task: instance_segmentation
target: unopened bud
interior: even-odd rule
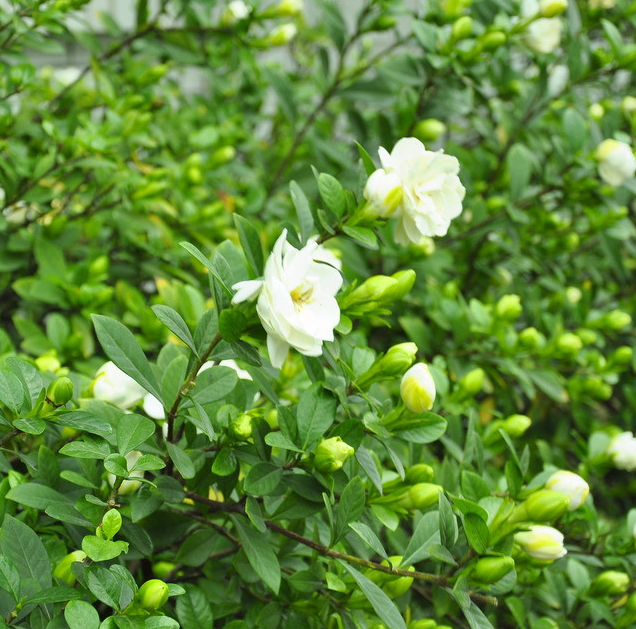
[[[401,380],[400,389],[400,393],[405,406],[411,411],[415,413],[422,413],[430,410],[433,406],[436,394],[435,383],[428,367],[425,363],[417,363],[408,369]]]
[[[601,573],[593,580],[590,586],[590,593],[597,596],[616,595],[624,594],[628,589],[630,581],[630,577],[626,573],[612,570],[608,570]]]
[[[521,346],[530,349],[541,348],[546,345],[546,337],[534,327],[528,327],[521,331],[518,336],[518,341]]]
[[[441,137],[446,132],[447,128],[443,122],[434,118],[430,118],[419,121],[415,127],[413,133],[413,135],[424,142],[434,141]]]
[[[401,299],[407,295],[413,287],[416,277],[415,271],[411,269],[404,270],[394,273],[391,277],[399,283],[393,288],[393,299],[397,300]]]
[[[491,31],[493,32],[488,32],[481,36],[479,41],[481,44],[483,50],[494,50],[506,43],[507,38],[504,32],[498,31]]]
[[[583,343],[579,336],[573,333],[567,332],[560,335],[557,339],[557,347],[563,354],[573,355],[577,354],[583,347]]]
[[[559,15],[566,11],[568,6],[568,0],[540,0],[540,12],[543,17],[547,18],[551,18]]]
[[[501,427],[508,435],[514,438],[522,436],[532,424],[531,419],[527,416],[519,414],[515,414],[503,420]]]
[[[433,479],[434,475],[434,469],[430,466],[426,464],[416,464],[406,469],[405,474],[405,482],[412,484],[423,482],[427,482]]]
[[[264,42],[268,46],[283,46],[290,42],[297,34],[298,30],[295,24],[287,23],[274,28]]]
[[[68,377],[58,377],[50,383],[47,389],[47,397],[50,402],[57,407],[64,405],[72,399],[73,393],[73,385],[71,381]]]
[[[235,439],[243,441],[248,440],[252,434],[252,420],[250,416],[242,412],[231,420],[228,428],[229,432]]]
[[[147,611],[154,612],[160,609],[167,602],[169,595],[169,589],[166,583],[158,579],[151,579],[143,584],[139,589],[137,593],[137,599],[141,607]]]
[[[619,310],[614,310],[607,313],[604,318],[606,323],[609,328],[613,330],[618,331],[630,325],[632,321],[632,317],[626,312]]]
[[[53,576],[63,582],[72,587],[75,584],[76,578],[72,570],[72,564],[75,562],[81,562],[86,558],[86,554],[82,550],[77,550],[65,556],[57,565],[53,571]]]
[[[54,373],[61,368],[61,364],[56,356],[47,352],[39,357],[35,359],[36,365],[41,372],[49,371]]]
[[[484,382],[485,374],[484,370],[480,368],[477,368],[470,371],[461,378],[459,382],[459,386],[466,395],[474,395],[481,390]]]
[[[437,504],[439,495],[444,489],[439,485],[431,483],[417,483],[408,489],[406,493],[401,497],[396,506],[408,509],[413,509],[424,510]]]
[[[421,619],[412,621],[408,624],[407,629],[437,629],[438,626],[435,620],[431,619]]]
[[[228,145],[220,148],[213,152],[210,158],[210,164],[214,166],[221,165],[231,161],[236,157],[236,149],[232,146]]]
[[[588,111],[589,117],[598,122],[603,118],[605,114],[605,110],[603,106],[599,103],[594,103],[589,106]]]
[[[542,561],[553,561],[564,556],[567,552],[563,545],[564,537],[562,533],[553,527],[542,525],[531,525],[529,530],[517,533],[514,537],[514,541],[532,558]]]
[[[386,14],[382,14],[374,21],[371,27],[371,30],[380,31],[384,31],[394,27],[398,21],[394,16]]]
[[[523,309],[518,295],[512,294],[509,294],[502,296],[495,306],[495,313],[498,318],[512,321],[518,318]]]
[[[470,36],[473,26],[473,21],[471,17],[466,15],[458,18],[454,23],[452,27],[452,36],[455,40],[459,40],[464,39]]]
[[[413,364],[417,351],[417,344],[410,342],[396,345],[390,348],[385,355],[379,360],[378,368],[382,375],[387,376],[395,376],[403,373]]]
[[[612,361],[618,364],[626,364],[632,361],[633,355],[633,351],[632,347],[628,346],[621,346],[615,350],[611,357]]]
[[[484,557],[478,560],[472,571],[472,577],[481,584],[489,584],[497,582],[510,572],[514,568],[515,564],[514,559],[508,555],[504,557]]]
[[[354,454],[355,450],[338,436],[335,436],[324,440],[317,446],[314,458],[314,465],[316,469],[321,472],[328,473],[339,470],[350,456]]]
[[[523,505],[530,520],[543,523],[553,522],[562,516],[569,509],[569,500],[567,496],[557,491],[546,489],[534,492],[530,497],[526,499]]]
[[[153,574],[157,577],[161,579],[167,578],[170,573],[177,567],[177,564],[171,562],[165,561],[160,561],[153,564],[152,568]]]
[[[625,96],[621,102],[621,110],[626,114],[631,114],[636,113],[636,97],[630,96]]]
[[[566,300],[571,304],[576,304],[581,300],[582,296],[582,292],[579,288],[571,286],[567,288],[565,292]]]
[[[370,277],[366,280],[349,295],[346,301],[347,305],[384,301],[392,299],[395,291],[399,285],[399,281],[392,277],[380,275]]]
[[[276,6],[272,8],[273,14],[278,17],[294,17],[302,14],[303,8],[303,4],[302,0],[281,0]]]
[[[572,511],[581,506],[589,494],[589,485],[582,477],[572,472],[564,470],[560,470],[551,475],[545,485],[546,489],[559,492],[563,494],[568,498],[569,504],[568,510]]]

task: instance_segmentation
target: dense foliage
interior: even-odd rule
[[[636,305],[633,136],[636,129],[636,3],[631,0],[429,0],[365,0],[355,6],[328,0],[242,3],[207,0],[135,0],[135,25],[124,28],[118,15],[100,14],[101,25],[85,19],[87,0],[9,0],[0,7],[0,435],[0,626],[38,629],[365,628],[379,629],[629,627],[636,623],[634,471],[636,465],[633,309]],[[87,59],[84,67],[65,67],[68,51]]]

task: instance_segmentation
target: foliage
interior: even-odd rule
[[[634,91],[636,4],[630,0],[575,2],[544,1],[533,11],[512,0],[363,1],[355,10],[329,0],[270,4],[192,0],[135,1],[135,25],[123,29],[115,15],[101,14],[99,28],[82,20],[85,0],[12,0],[0,8],[0,185],[5,193],[0,216],[0,626],[40,629],[131,629],[297,627],[421,629],[433,627],[628,627],[636,622],[633,484],[636,444],[630,434],[636,402],[633,313],[636,259],[630,150],[609,180],[603,139],[629,144],[636,127]],[[411,136],[457,160],[466,198],[447,235],[404,246],[393,240],[406,192],[369,197],[368,178],[377,168],[376,152]],[[341,318],[308,350],[300,329],[289,330],[277,292],[261,300],[276,276],[283,282],[303,268],[300,258],[307,251],[312,276],[286,288],[300,313],[318,288],[334,292]],[[559,46],[545,52],[535,39],[539,18],[563,27]],[[277,334],[291,349],[279,371],[265,337]],[[69,48],[85,53],[88,64],[78,70],[60,69]],[[342,266],[343,285],[322,283],[325,265]],[[591,487],[586,501],[586,483],[553,472],[576,471]],[[39,53],[47,54],[58,68],[36,66]],[[196,76],[197,90],[185,89],[187,76]],[[316,330],[326,311],[317,309]]]

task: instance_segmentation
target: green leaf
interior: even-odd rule
[[[331,175],[322,172],[318,177],[318,187],[320,195],[327,209],[334,213],[338,218],[342,217],[346,209],[346,195],[343,187],[337,179]]]
[[[114,319],[103,315],[91,314],[97,336],[106,354],[113,362],[118,367],[144,388],[160,400],[163,400],[159,385],[145,355],[134,336],[127,327]]]
[[[187,584],[185,588],[185,594],[178,598],[176,602],[176,614],[182,629],[194,629],[211,628],[213,625],[213,615],[211,606],[202,590],[191,584]]]
[[[560,403],[565,403],[568,399],[566,391],[563,385],[563,377],[555,371],[551,370],[528,370],[527,374],[540,390],[554,400]]]
[[[406,625],[399,611],[391,599],[373,582],[354,568],[343,561],[339,560],[337,561],[351,574],[378,616],[390,629],[406,629]]]
[[[184,479],[189,479],[194,477],[196,473],[196,470],[192,461],[188,454],[178,446],[170,442],[166,441],[166,446],[170,457],[175,465],[176,468]]]
[[[181,242],[180,245],[185,249],[202,264],[203,264],[229,298],[233,297],[233,291],[227,286],[210,260],[195,246],[187,242]]]
[[[77,458],[100,459],[105,459],[110,453],[109,444],[103,441],[89,438],[85,436],[83,441],[75,441],[65,444],[59,451],[60,454]]]
[[[359,518],[365,505],[366,497],[364,486],[360,477],[356,476],[351,479],[342,492],[338,505],[332,545],[338,541],[348,529],[348,524]]]
[[[479,554],[485,553],[489,545],[490,539],[490,535],[488,527],[486,523],[480,516],[474,513],[468,513],[463,516],[464,529],[469,543],[475,551]]]
[[[280,566],[277,557],[267,541],[267,537],[256,531],[243,522],[241,518],[234,516],[230,516],[238,532],[241,543],[246,556],[250,564],[256,573],[263,581],[276,595],[279,591],[281,576]]]
[[[120,554],[128,552],[128,543],[123,541],[114,541],[103,539],[93,535],[88,535],[83,538],[81,546],[82,549],[90,559],[97,562],[102,561],[106,561],[118,557]]]
[[[290,190],[292,201],[296,210],[300,228],[301,244],[304,245],[312,234],[314,227],[314,221],[308,200],[301,188],[294,180],[290,184]]]
[[[56,585],[52,587],[45,589],[34,595],[27,598],[24,605],[32,604],[54,603],[70,601],[81,598],[82,594],[76,589],[69,587]]]
[[[32,507],[40,510],[44,510],[51,505],[59,502],[64,503],[68,503],[69,499],[64,495],[47,486],[32,482],[28,482],[13,487],[6,495],[7,498],[25,506]]]
[[[485,480],[480,476],[470,471],[463,471],[461,478],[461,487],[463,495],[469,500],[473,501],[477,501],[484,497],[489,496],[491,492],[489,487]]]
[[[420,561],[430,555],[429,550],[430,546],[440,543],[439,520],[439,515],[435,512],[431,512],[425,514],[421,517],[414,530],[403,556],[402,565],[411,565]]]
[[[402,439],[408,442],[420,444],[426,444],[435,442],[444,435],[447,429],[447,420],[435,413],[427,412],[418,416],[413,422],[413,427],[401,428],[397,434]]]
[[[475,603],[472,599],[470,602],[470,606],[462,608],[462,611],[471,629],[495,629],[488,619]]]
[[[186,323],[180,314],[172,308],[166,305],[157,304],[152,306],[152,310],[160,321],[174,334],[190,348],[197,357],[199,356],[195,342],[189,329]]]
[[[511,201],[514,202],[520,199],[525,191],[528,185],[532,171],[532,157],[527,147],[520,144],[514,144],[507,155],[506,162],[510,180],[509,187]]]
[[[270,463],[261,461],[255,464],[248,472],[244,480],[244,492],[258,496],[264,496],[273,492],[276,488],[282,478],[282,469]]]
[[[298,435],[303,449],[325,434],[332,424],[335,417],[336,405],[335,399],[324,392],[321,383],[315,383],[303,393],[299,401],[297,409]]]
[[[441,491],[438,497],[439,507],[439,527],[441,544],[446,548],[451,549],[457,540],[458,536],[458,529],[457,520],[452,510],[450,503]]]
[[[0,370],[0,403],[4,404],[12,413],[18,415],[23,405],[25,394],[20,378],[7,370]]]
[[[88,588],[97,599],[106,605],[118,611],[120,610],[120,600],[123,586],[128,590],[129,586],[109,570],[100,566],[91,566],[86,573],[86,581]]]
[[[5,514],[0,533],[0,549],[3,555],[14,564],[17,569],[22,581],[39,584],[38,590],[47,588],[51,586],[51,564],[45,548],[39,537],[29,526],[7,514]]]
[[[110,473],[116,476],[122,477],[124,478],[128,476],[127,460],[123,455],[119,454],[110,454],[104,461],[104,468]]]
[[[66,606],[64,610],[64,617],[70,629],[99,629],[100,623],[100,618],[96,609],[90,603],[80,600],[71,600]]]
[[[570,108],[565,111],[563,118],[564,136],[573,151],[577,151],[583,148],[587,139],[587,124],[585,119],[579,112],[572,108]]]
[[[46,428],[46,423],[44,420],[35,417],[19,419],[13,422],[13,426],[18,429],[25,433],[33,435],[39,435],[43,433]]]
[[[117,509],[110,509],[103,516],[101,524],[101,529],[106,539],[111,540],[120,531],[122,524],[122,517]]]
[[[240,311],[229,308],[221,311],[219,315],[219,332],[222,338],[229,343],[234,343],[239,341],[247,326],[248,322],[246,316]]]
[[[366,544],[380,556],[388,560],[388,556],[380,540],[370,527],[360,522],[351,522],[348,526],[356,532],[356,533],[362,540]]]
[[[375,250],[378,246],[378,240],[374,231],[371,228],[343,225],[342,230],[346,235],[368,248]]]
[[[110,423],[100,416],[84,411],[72,411],[57,415],[57,420],[60,425],[80,431],[95,434],[107,438],[113,433],[113,429]]]
[[[235,370],[228,367],[217,366],[204,370],[197,378],[197,384],[192,394],[193,398],[201,405],[208,404],[227,397],[234,389],[238,381],[238,377]],[[184,408],[187,408],[187,403],[184,403]]]
[[[20,599],[20,575],[14,563],[6,556],[0,554],[0,588],[12,595],[12,596],[17,603]]]
[[[135,449],[153,435],[157,426],[154,421],[137,414],[124,414],[120,418],[116,428],[116,434],[118,450],[121,455],[125,455]]]
[[[370,176],[377,168],[372,159],[366,150],[357,142],[355,142],[357,148],[363,164],[367,175]]]
[[[304,453],[304,451],[296,447],[293,442],[286,437],[280,432],[268,432],[265,437],[264,440],[266,444],[271,446],[299,453]]]
[[[258,232],[252,223],[243,217],[235,213],[234,218],[235,225],[237,229],[239,240],[244,252],[249,265],[257,278],[263,274],[263,267],[264,261],[261,241]]]
[[[220,476],[229,476],[236,468],[237,462],[236,457],[232,449],[228,447],[224,447],[217,453],[212,466],[212,472]]]
[[[60,521],[75,525],[93,529],[94,525],[71,504],[64,502],[51,503],[45,510],[45,513],[51,517]]]

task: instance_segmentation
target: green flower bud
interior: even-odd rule
[[[477,368],[470,371],[461,378],[459,382],[459,386],[465,395],[475,395],[481,390],[484,382],[485,374],[484,370],[480,368]]]
[[[81,562],[86,558],[86,554],[82,550],[77,550],[65,556],[57,565],[53,571],[53,577],[54,577],[72,587],[75,583],[76,579],[71,567],[74,562]]]
[[[228,431],[231,436],[240,441],[246,441],[252,436],[252,420],[250,416],[244,413],[241,413],[232,419],[229,423]]]
[[[524,415],[516,414],[509,417],[502,422],[501,427],[507,434],[514,438],[522,436],[532,424],[531,419]]]
[[[543,489],[537,491],[525,500],[523,506],[530,520],[541,523],[554,521],[561,517],[569,508],[569,500],[567,496],[560,492],[547,489]]]
[[[54,352],[47,352],[34,360],[36,365],[41,372],[49,371],[54,373],[61,368],[61,364]]]
[[[406,296],[411,290],[414,284],[416,277],[415,271],[411,269],[401,271],[397,272],[391,276],[394,279],[399,283],[393,288],[393,299],[398,300]]]
[[[628,589],[630,582],[630,577],[626,573],[612,570],[608,570],[601,573],[593,580],[590,586],[590,593],[596,596],[617,595],[624,594]]]
[[[540,348],[544,347],[546,344],[546,337],[534,327],[528,327],[521,331],[518,336],[518,341],[521,346],[531,349]]]
[[[557,339],[556,342],[558,350],[564,354],[575,355],[582,349],[583,343],[580,337],[575,334],[570,332],[562,333]]]
[[[594,103],[589,106],[588,111],[589,117],[598,122],[604,117],[605,111],[604,107],[599,103]]]
[[[158,579],[151,579],[143,584],[139,589],[136,596],[138,602],[141,607],[147,611],[154,612],[160,609],[167,602],[169,595],[169,589],[166,583]]]
[[[288,23],[275,27],[263,42],[265,46],[283,46],[290,42],[297,34],[298,30],[295,24]]]
[[[153,564],[152,568],[153,574],[157,577],[161,579],[167,578],[170,573],[176,568],[176,564],[171,562],[165,561],[160,561]]]
[[[399,499],[396,506],[410,510],[413,509],[424,510],[437,504],[439,495],[444,489],[439,485],[431,483],[417,483],[409,488]]]
[[[430,466],[426,464],[417,464],[406,469],[405,474],[405,482],[412,484],[423,482],[427,482],[433,479],[434,475],[434,469]]]
[[[374,21],[372,25],[371,30],[379,31],[383,31],[392,28],[396,25],[397,21],[395,17],[387,14],[382,14]]]
[[[68,377],[63,376],[57,378],[51,382],[47,389],[47,398],[55,407],[63,406],[72,399],[73,393],[73,385],[71,381]]]
[[[458,18],[454,23],[452,27],[452,36],[455,40],[459,40],[464,39],[470,36],[473,26],[473,21],[471,17],[465,15]]]
[[[594,331],[588,328],[580,328],[577,332],[577,336],[580,338],[584,345],[588,345],[592,344],[596,342],[598,338],[598,334]]]
[[[631,114],[636,113],[636,97],[630,96],[625,96],[621,102],[621,110],[626,114]]]
[[[507,38],[505,33],[498,31],[491,31],[493,32],[488,32],[481,36],[480,41],[483,50],[494,50],[505,44]]]
[[[399,280],[393,277],[383,275],[371,276],[366,280],[349,295],[346,301],[347,305],[362,303],[383,301],[392,299],[399,285]]]
[[[636,614],[636,592],[633,592],[628,598],[625,604],[625,607],[627,611],[631,613]]]
[[[276,6],[272,8],[273,16],[280,17],[294,17],[302,14],[303,8],[303,4],[302,0],[281,0]]]
[[[631,362],[633,357],[633,351],[632,347],[628,346],[621,346],[615,350],[611,357],[612,362],[619,364],[626,364]]]
[[[380,373],[386,376],[395,376],[403,373],[413,364],[417,351],[417,345],[411,342],[407,342],[392,346],[380,360],[378,364],[378,369]]]
[[[540,10],[541,16],[547,18],[551,18],[559,15],[566,11],[568,4],[568,0],[540,0]]]
[[[324,440],[317,446],[314,457],[314,465],[317,471],[328,473],[333,472],[343,467],[344,463],[350,456],[354,454],[355,450],[341,439],[338,435]]]
[[[582,297],[582,293],[580,289],[576,287],[571,286],[566,289],[565,293],[566,299],[570,304],[575,304],[579,302]]]
[[[412,621],[408,624],[407,629],[437,629],[438,626],[435,620],[431,619],[422,619],[418,620]]]
[[[232,146],[225,146],[215,150],[210,157],[210,165],[216,166],[224,164],[233,160],[236,156],[236,149]]]
[[[608,327],[613,330],[618,331],[630,325],[632,321],[632,317],[627,313],[623,311],[619,310],[613,310],[605,315],[604,319]]]
[[[515,564],[514,559],[508,555],[504,557],[484,557],[478,560],[474,566],[472,572],[472,578],[482,584],[489,584],[497,582],[510,572],[514,568]]]
[[[495,313],[498,318],[501,319],[512,321],[518,318],[523,309],[518,295],[514,294],[508,294],[501,297],[495,306]]]
[[[400,393],[405,406],[411,411],[415,413],[421,413],[430,410],[433,406],[436,394],[435,384],[428,367],[425,363],[418,363],[408,369],[401,380],[400,389]]]
[[[424,119],[418,122],[413,131],[414,136],[424,142],[434,141],[441,137],[446,132],[447,128],[443,122],[437,119],[431,118],[427,119]]]

